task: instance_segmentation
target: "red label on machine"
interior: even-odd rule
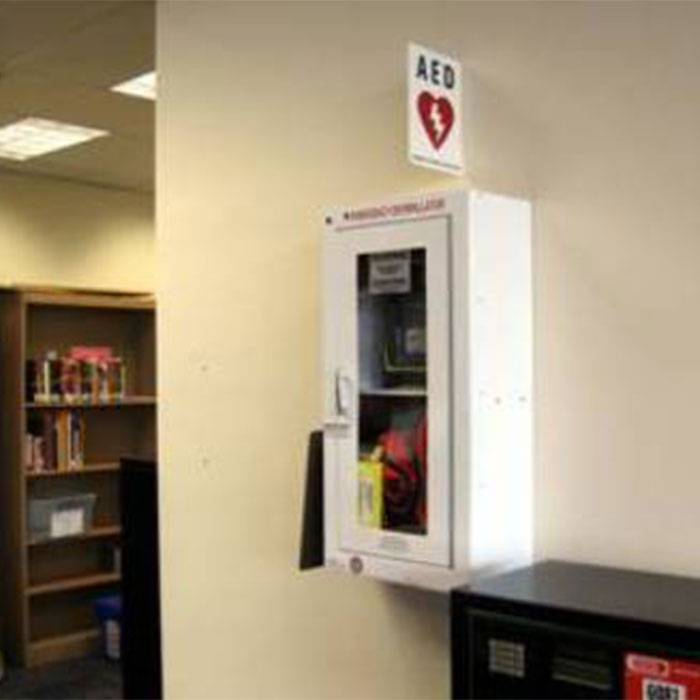
[[[700,700],[700,663],[628,653],[625,657],[625,691],[624,696],[626,700]]]

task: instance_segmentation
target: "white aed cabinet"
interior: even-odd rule
[[[531,205],[526,201],[477,191],[461,191],[408,197],[375,206],[340,208],[327,212],[324,253],[324,435],[325,565],[352,573],[420,587],[445,590],[474,576],[530,562],[532,547],[532,324]]]

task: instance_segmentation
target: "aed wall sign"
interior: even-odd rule
[[[459,175],[463,174],[463,159],[461,117],[462,85],[460,63],[449,57],[416,44],[408,44],[408,121],[409,159],[413,164]]]

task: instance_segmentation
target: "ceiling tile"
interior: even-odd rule
[[[91,0],[69,0],[58,2],[54,0],[35,0],[31,2],[15,0],[0,3],[0,70],[8,61],[19,60],[22,56],[44,49],[48,46],[66,44],[65,39],[81,29],[127,4],[126,0],[105,0],[98,2]]]
[[[0,167],[30,173],[44,174],[133,189],[153,190],[154,132],[154,102],[111,93],[108,88],[118,82],[153,67],[155,46],[154,3],[150,0],[60,0],[8,1],[0,2],[0,125],[31,115],[106,129],[111,135],[96,141],[18,164],[0,163]]]

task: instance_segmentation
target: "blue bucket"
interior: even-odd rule
[[[104,654],[108,659],[118,661],[121,656],[121,631],[122,599],[120,595],[112,595],[99,598],[95,602],[95,611],[100,623],[102,634]]]

